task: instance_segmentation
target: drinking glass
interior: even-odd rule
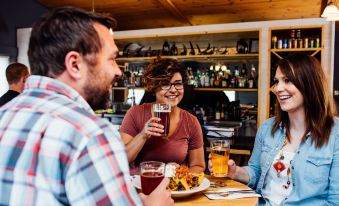
[[[142,191],[145,195],[149,195],[160,183],[164,177],[165,171],[165,163],[156,161],[145,161],[147,162],[142,162],[140,165],[141,183],[141,187]]]
[[[163,125],[164,127],[164,132],[160,134],[162,134],[162,136],[166,136],[169,134],[170,124],[170,118],[171,106],[170,104],[160,103],[156,103],[154,104],[153,105],[153,115],[161,119],[158,123]]]
[[[211,154],[211,158],[213,169],[213,176],[218,177],[226,177],[228,172],[228,164],[230,148],[230,140],[226,139],[215,139],[210,141]]]

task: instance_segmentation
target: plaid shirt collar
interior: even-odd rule
[[[25,84],[24,94],[26,92],[30,92],[30,90],[39,90],[41,89],[45,91],[48,90],[49,92],[56,93],[63,95],[70,99],[71,99],[76,102],[82,107],[89,112],[93,114],[94,114],[94,112],[90,106],[84,98],[74,89],[68,85],[58,80],[48,77],[35,75],[31,75],[27,80]]]

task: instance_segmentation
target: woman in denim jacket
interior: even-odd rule
[[[262,124],[257,133],[254,149],[247,167],[236,166],[233,160],[229,160],[229,177],[245,183],[262,195],[266,205],[335,205],[339,205],[339,121],[335,116],[335,110],[333,100],[328,87],[325,75],[319,62],[313,57],[303,54],[295,54],[279,61],[274,80],[274,84],[271,88],[276,97],[279,104],[276,109],[276,117],[269,119]]]

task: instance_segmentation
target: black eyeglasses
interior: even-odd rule
[[[185,87],[184,86],[183,82],[173,82],[175,83],[167,82],[162,82],[160,85],[161,89],[164,90],[170,90],[172,86],[173,85],[176,90],[181,90]]]

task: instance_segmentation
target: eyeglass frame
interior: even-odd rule
[[[159,83],[161,89],[164,90],[170,90],[172,87],[173,85],[175,89],[178,90],[183,90],[184,88],[184,82],[180,81],[176,81],[173,83],[169,82],[165,82],[168,83],[168,85],[163,85],[161,81],[160,84]],[[181,87],[182,88],[177,88],[176,84],[177,85],[180,85]],[[162,88],[165,86],[167,87],[169,85],[169,87],[167,88]]]

